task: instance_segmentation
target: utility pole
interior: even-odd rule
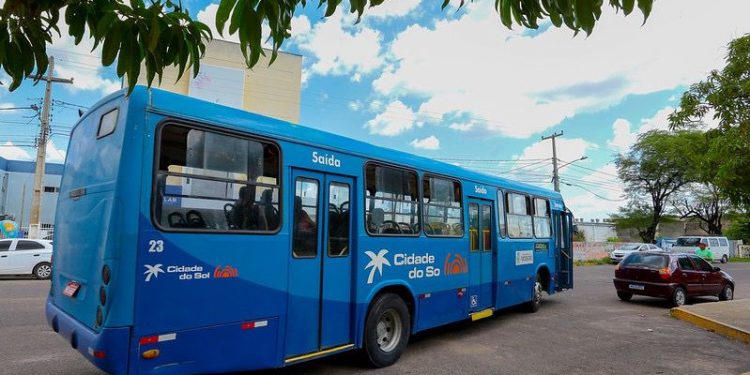
[[[563,135],[562,131],[558,132],[548,136],[542,136],[541,139],[544,140],[551,139],[552,141],[553,159],[552,157],[553,167],[553,177],[554,189],[556,192],[560,192],[560,186],[558,166],[558,161],[556,151],[556,138]]]
[[[51,99],[52,83],[62,83],[73,84],[73,79],[66,79],[54,77],[54,56],[50,56],[47,76],[45,77],[46,85],[44,99],[40,121],[41,123],[39,136],[37,142],[37,152],[35,169],[34,184],[29,224],[29,238],[40,238],[40,209],[43,186],[43,178],[45,173],[46,149],[49,133],[49,120]],[[37,79],[39,77],[30,76],[29,78]]]

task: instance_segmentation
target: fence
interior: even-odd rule
[[[54,235],[54,224],[48,224],[42,223],[39,227],[39,231],[40,235],[39,238],[42,239],[52,240]],[[29,234],[29,227],[21,227],[21,237],[27,238]]]
[[[596,242],[573,242],[573,248],[574,260],[587,260],[598,259],[609,256],[611,252],[621,245],[620,243]]]

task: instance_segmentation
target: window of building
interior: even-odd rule
[[[366,210],[366,227],[369,234],[378,235],[396,235],[417,236],[420,230],[418,196],[418,181],[416,172],[403,169],[369,163],[365,169],[366,198],[365,202]]]
[[[506,231],[505,208],[505,203],[504,205],[505,200],[502,191],[498,190],[497,203],[498,201],[498,213],[499,233],[501,237],[506,237]]]
[[[171,124],[163,127],[160,135],[154,209],[155,220],[164,228],[206,231],[240,231],[273,232],[280,228],[281,218],[279,204],[279,178],[280,152],[275,145],[243,137],[202,130],[186,126]]]
[[[294,257],[298,258],[313,257],[317,255],[318,223],[318,189],[319,191],[318,181],[313,179],[297,178],[295,185],[294,210],[292,240],[292,249]]]
[[[508,236],[514,238],[530,238],[534,235],[532,232],[533,228],[530,203],[530,199],[526,196],[514,193],[509,193],[506,195],[507,199],[507,214]]]
[[[463,236],[462,194],[460,182],[437,177],[425,176],[423,179],[423,188],[424,230],[427,235],[434,236]]]
[[[547,200],[539,198],[534,198],[534,233],[537,238],[549,238],[551,234],[549,205]]]

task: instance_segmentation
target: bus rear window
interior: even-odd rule
[[[621,262],[620,267],[643,267],[648,268],[659,269],[663,268],[667,266],[668,260],[667,256],[662,255],[658,254],[653,254],[643,253],[637,252],[639,253],[633,253],[627,257]]]
[[[162,228],[207,231],[241,231],[274,232],[279,228],[281,220],[279,205],[279,150],[275,145],[243,137],[207,131],[186,126],[169,124],[163,127],[159,138],[154,208],[155,219]]]

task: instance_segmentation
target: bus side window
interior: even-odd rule
[[[418,185],[417,174],[412,171],[399,168],[389,167],[368,163],[365,169],[366,203],[366,224],[367,232],[372,235],[389,235],[418,236],[420,229],[418,195]]]
[[[502,190],[498,190],[497,203],[498,201],[498,212],[499,234],[501,237],[505,237],[507,235],[506,232],[505,208],[505,201]]]
[[[512,238],[531,238],[533,234],[533,227],[531,213],[531,208],[529,203],[529,199],[527,196],[515,193],[509,193],[506,195],[507,199],[507,207],[508,235]]]
[[[281,219],[279,207],[279,149],[273,144],[233,135],[207,131],[184,125],[169,124],[162,127],[159,138],[158,161],[155,181],[156,189],[154,200],[155,219],[162,228],[198,231],[240,231],[275,232],[280,227]]]
[[[549,204],[547,200],[539,198],[534,198],[534,233],[537,238],[550,238],[550,219]]]
[[[422,181],[423,185],[423,193],[424,227],[426,235],[433,236],[458,237],[463,236],[462,194],[460,182],[431,176],[425,176]]]

